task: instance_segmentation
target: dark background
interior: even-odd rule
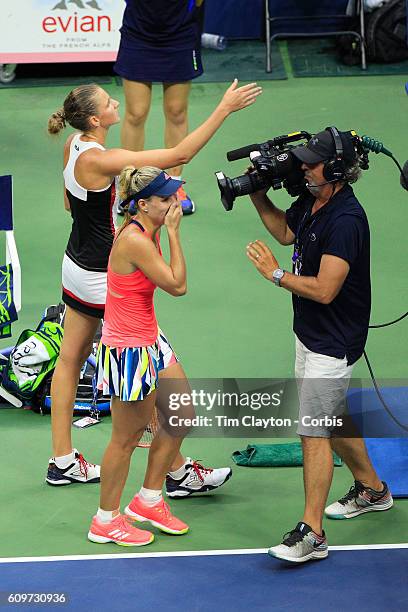
[[[205,0],[205,32],[218,33],[230,38],[260,38],[264,36],[264,0]],[[269,0],[270,17],[277,17],[311,15],[317,16],[321,14],[327,15],[332,14],[342,14],[346,12],[347,0]],[[321,29],[321,22],[318,21],[314,23],[308,22],[306,28],[310,31]],[[300,19],[297,24],[291,23],[291,31],[298,27],[299,31],[305,31],[305,22]],[[282,23],[273,31],[282,31],[288,27],[288,21]],[[333,22],[326,21],[324,25],[333,26]]]

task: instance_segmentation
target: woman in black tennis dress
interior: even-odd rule
[[[126,111],[121,134],[122,146],[129,150],[142,150],[144,146],[144,127],[150,108],[153,82],[163,83],[163,107],[165,118],[165,147],[170,148],[175,146],[188,134],[188,99],[192,80],[203,73],[200,46],[203,0],[127,0],[121,31],[121,41],[116,63],[114,67],[116,73],[122,77],[126,101]],[[182,186],[177,194],[185,214],[192,214],[195,209],[194,203],[186,194]],[[176,178],[181,179],[182,165],[170,168],[169,173]]]

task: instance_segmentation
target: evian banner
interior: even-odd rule
[[[125,6],[124,0],[3,0],[0,21],[0,64],[15,63],[64,62],[89,61],[111,61],[115,60],[119,44],[120,35],[119,31]]]

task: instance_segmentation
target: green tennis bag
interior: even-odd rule
[[[30,402],[55,366],[60,350],[63,334],[63,327],[55,321],[42,320],[36,331],[30,330],[23,330],[15,346],[10,353],[7,363],[1,368],[0,389],[0,396],[16,406],[21,406]]]

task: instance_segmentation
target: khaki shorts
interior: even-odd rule
[[[354,366],[348,366],[346,357],[341,359],[312,352],[296,337],[296,351],[295,376],[297,381],[300,406],[297,433],[302,436],[319,437],[331,437],[334,428],[342,425],[342,417],[346,412],[346,396],[352,372]]]

